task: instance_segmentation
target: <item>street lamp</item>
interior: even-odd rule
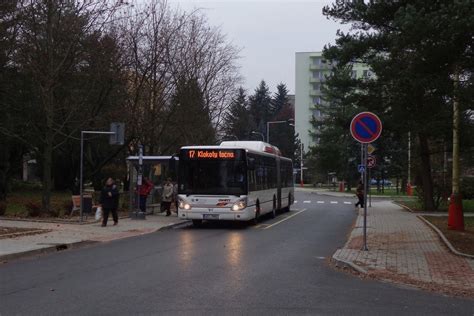
[[[259,135],[262,137],[262,141],[264,141],[264,135],[262,133],[254,131],[251,131],[251,134],[256,135],[254,134]]]
[[[271,121],[266,123],[267,127],[266,131],[267,137],[267,143],[269,143],[269,132],[270,124],[274,124],[285,123],[289,124],[289,125],[294,127],[294,120],[292,119],[287,119],[289,120],[275,121]]]

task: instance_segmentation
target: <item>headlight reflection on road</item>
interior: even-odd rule
[[[184,270],[188,270],[191,266],[191,262],[195,254],[195,250],[193,241],[193,237],[191,233],[187,231],[183,231],[180,235],[180,248],[179,257],[181,263]]]
[[[231,232],[228,237],[226,241],[226,247],[227,253],[226,255],[228,263],[232,268],[240,268],[240,266],[242,259],[242,234],[240,233],[235,232]]]

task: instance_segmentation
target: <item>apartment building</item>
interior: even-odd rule
[[[317,120],[322,118],[321,112],[318,108],[319,105],[323,105],[330,106],[330,104],[326,104],[324,100],[321,88],[325,81],[326,77],[331,74],[332,65],[322,57],[322,52],[296,52],[295,61],[295,128],[304,146],[305,152],[311,146],[317,143],[318,139],[310,135],[310,130],[312,130],[311,121],[313,115]],[[369,77],[372,75],[369,68],[363,64],[353,64],[352,76],[357,78],[364,77]]]

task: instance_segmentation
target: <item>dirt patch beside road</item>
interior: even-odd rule
[[[52,230],[33,228],[28,228],[8,227],[0,227],[0,239],[11,238],[22,236],[40,234],[49,232]]]
[[[445,236],[457,250],[463,253],[474,255],[474,217],[464,217],[465,231],[459,231],[449,230],[447,225],[448,217],[446,216],[422,216],[437,227]]]

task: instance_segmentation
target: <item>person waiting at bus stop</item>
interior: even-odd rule
[[[162,198],[163,211],[166,211],[166,216],[170,216],[171,214],[171,204],[173,200],[174,187],[171,181],[171,178],[167,178],[167,179],[163,187]]]
[[[145,213],[146,211],[146,204],[147,198],[154,186],[152,182],[146,177],[144,177],[142,185],[139,188],[139,207],[141,211]]]
[[[359,183],[356,189],[356,195],[358,199],[358,201],[355,205],[357,208],[360,204],[360,207],[364,208],[364,186],[362,182],[363,181],[359,181]]]

